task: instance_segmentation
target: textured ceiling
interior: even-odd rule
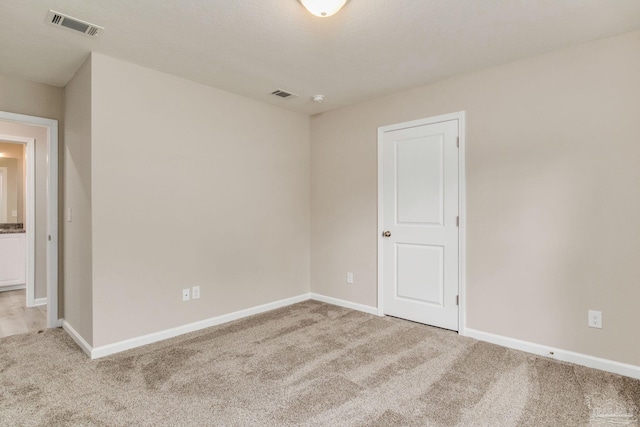
[[[91,50],[296,111],[311,114],[425,84],[451,76],[555,50],[576,44],[640,28],[640,0],[352,0],[336,15],[330,18],[316,18],[293,0],[0,0],[0,74],[61,86],[67,84]],[[96,39],[44,24],[49,8],[105,27],[104,33]],[[280,100],[268,94],[278,88],[300,94],[298,99]],[[312,103],[311,96],[322,93],[327,98],[323,104]]]

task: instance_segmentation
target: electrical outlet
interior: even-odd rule
[[[601,311],[589,310],[588,313],[588,326],[594,328],[602,328],[603,324],[602,319],[602,313]]]
[[[190,299],[190,289],[188,288],[182,290],[182,300],[185,301],[189,301]]]
[[[200,286],[193,286],[192,289],[191,296],[192,294],[192,299],[199,299],[200,297]]]
[[[347,276],[346,280],[347,284],[353,284],[354,282],[354,277],[353,272],[347,272]]]

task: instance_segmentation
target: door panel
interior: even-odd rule
[[[396,267],[397,271],[396,290],[396,298],[412,300],[437,306],[442,306],[443,294],[443,273],[442,269],[443,263],[444,248],[440,246],[396,244]]]
[[[383,238],[383,306],[385,314],[458,331],[458,308],[456,300],[458,293],[458,229],[457,225],[459,184],[458,179],[458,120],[444,122],[390,131],[383,133],[383,227],[391,236]]]
[[[396,163],[397,179],[396,186],[397,208],[397,222],[404,224],[435,224],[442,225],[443,211],[443,184],[442,180],[444,151],[443,146],[443,139],[441,134],[427,137],[406,140],[396,144]]]

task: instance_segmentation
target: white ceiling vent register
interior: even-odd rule
[[[78,32],[82,33],[88,36],[95,37],[101,34],[104,29],[103,27],[80,20],[64,14],[49,9],[46,19],[46,22],[51,25],[62,27]]]
[[[288,99],[296,97],[300,96],[299,95],[289,92],[285,91],[281,89],[278,89],[271,93],[271,94],[281,98],[284,99]]]

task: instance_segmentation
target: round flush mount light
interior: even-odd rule
[[[298,0],[309,12],[316,16],[321,17],[327,17],[331,16],[335,14],[346,4],[348,0]]]
[[[312,98],[313,101],[317,103],[321,103],[323,102],[325,98],[324,95],[314,95]]]

